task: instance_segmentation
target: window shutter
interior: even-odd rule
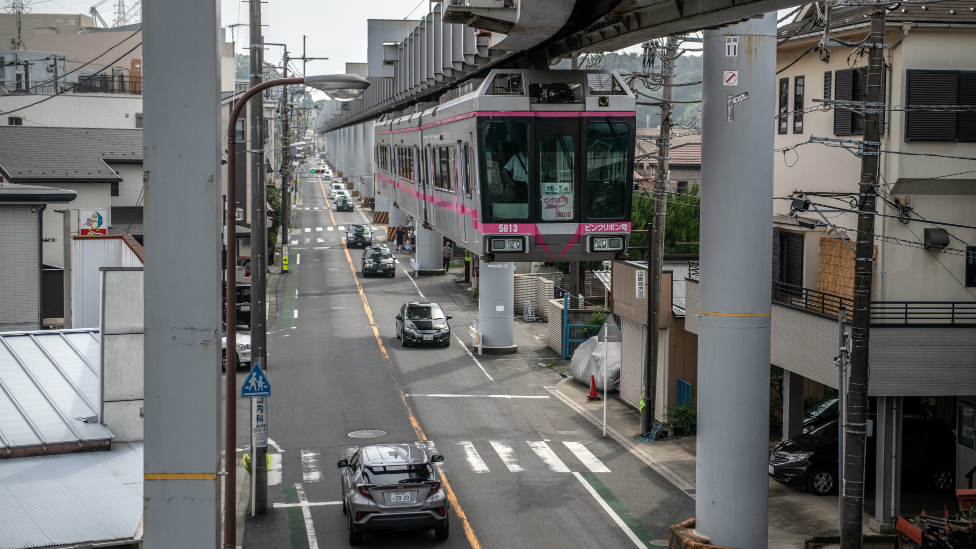
[[[976,105],[976,73],[964,73],[958,75],[958,104],[972,105]],[[976,112],[959,112],[957,119],[957,139],[960,141],[976,141]]]
[[[910,71],[908,71],[908,97],[906,103],[910,105],[953,105],[957,97],[957,74],[953,72]],[[956,113],[926,112],[907,112],[906,140],[956,140]]]
[[[804,236],[801,234],[780,231],[780,266],[779,281],[797,287],[802,286],[803,280],[803,248]]]
[[[834,100],[852,100],[854,69],[835,70],[834,81]],[[839,108],[834,108],[834,135],[852,135],[851,126],[852,114],[849,109]]]
[[[789,97],[788,93],[789,87],[789,78],[781,78],[779,81],[779,108],[778,131],[779,134],[786,134],[789,121]]]
[[[831,100],[832,96],[832,77],[833,73],[830,71],[826,71],[824,74],[824,90],[823,99]]]

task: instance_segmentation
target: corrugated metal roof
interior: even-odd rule
[[[98,330],[49,331],[0,333],[0,443],[0,447],[10,448],[35,445],[112,439],[113,435],[109,429],[100,423],[86,423],[79,419],[98,415],[100,346]]]
[[[10,181],[16,183],[71,182],[85,181],[92,182],[118,182],[123,179],[106,163],[142,163],[143,129],[96,129],[14,126],[0,126],[0,149],[3,153],[0,168]]]
[[[132,539],[138,531],[143,512],[143,443],[120,443],[105,451],[0,460],[0,549],[19,549]]]

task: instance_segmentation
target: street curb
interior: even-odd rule
[[[243,540],[245,533],[245,519],[249,507],[250,499],[250,476],[243,467],[237,467],[237,478],[242,480],[238,482],[239,486],[238,493],[238,499],[236,513],[236,540],[238,549],[243,546]]]

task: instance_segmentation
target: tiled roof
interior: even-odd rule
[[[119,182],[123,179],[106,163],[142,163],[143,129],[97,129],[13,126],[0,126],[0,172],[13,183],[92,182],[96,183]]]
[[[688,142],[672,146],[669,152],[669,162],[670,166],[701,166],[701,149],[700,136],[695,136],[699,142]],[[657,164],[656,158],[657,150],[653,151],[654,156],[645,159],[649,164],[653,165]]]
[[[976,24],[976,11],[972,1],[955,0],[935,2],[928,4],[901,4],[898,9],[886,12],[886,22],[893,23],[911,22],[920,23]],[[833,8],[831,14],[831,31],[838,31],[846,28],[869,24],[870,15],[874,8],[870,6],[856,6],[852,7]],[[814,33],[822,33],[823,27],[815,22],[810,24],[810,17],[778,28],[779,39],[782,40],[806,25],[792,40]],[[811,17],[817,17],[814,10]]]

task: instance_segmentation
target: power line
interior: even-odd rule
[[[96,60],[105,55],[109,52],[130,39],[143,30],[140,28],[127,37],[86,63],[69,71],[62,75],[34,85],[29,88],[33,89],[49,83],[56,80],[59,80],[91,64]],[[113,64],[104,65],[105,68]]]

